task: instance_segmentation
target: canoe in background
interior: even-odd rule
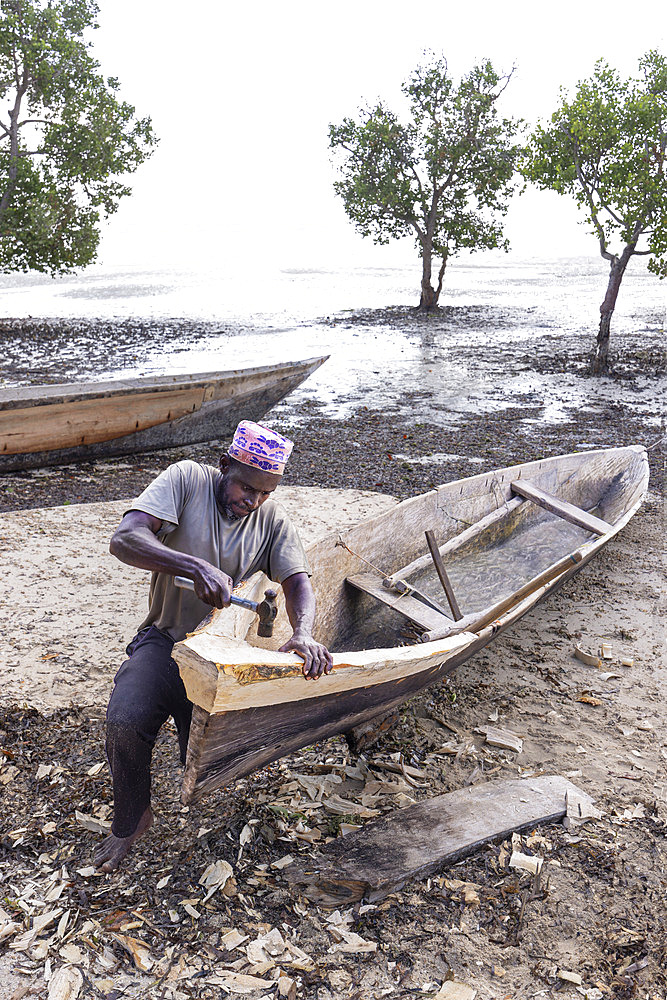
[[[215,440],[232,433],[239,419],[260,420],[269,409],[295,388],[327,360],[326,356],[295,362],[211,373],[150,376],[101,382],[32,386],[0,390],[0,471],[19,470],[153,450]]]
[[[565,455],[531,462],[449,483],[345,530],[319,540],[307,549],[318,606],[314,635],[333,652],[334,670],[317,681],[304,679],[299,656],[275,651],[292,634],[282,603],[271,640],[257,638],[253,613],[236,607],[215,611],[196,631],[174,647],[174,654],[194,709],[182,795],[185,804],[284,755],[380,716],[453,670],[566,581],[626,525],[639,506],[648,484],[648,463],[644,448],[636,446]],[[431,529],[463,616],[459,621],[443,609],[444,595],[423,535]],[[236,590],[257,601],[269,583],[260,573]],[[401,631],[408,619],[415,634],[414,645],[401,645]]]

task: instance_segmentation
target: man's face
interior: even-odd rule
[[[222,456],[220,463],[221,478],[216,491],[216,502],[221,513],[230,520],[239,520],[260,507],[277,487],[283,477],[230,460],[228,456]]]

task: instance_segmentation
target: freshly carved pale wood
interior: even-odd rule
[[[399,810],[323,847],[310,859],[285,867],[283,875],[293,889],[325,909],[343,908],[361,900],[373,903],[400,889],[408,879],[421,878],[472,853],[486,843],[504,839],[513,833],[544,823],[558,822],[566,816],[568,799],[591,803],[591,798],[561,776],[540,776],[527,779],[506,779],[487,782],[453,791]]]
[[[202,725],[193,729],[186,771],[187,797],[194,799],[287,753],[377,718],[456,668],[566,581],[624,526],[640,504],[648,482],[647,459],[641,447],[627,447],[545,459],[449,483],[350,528],[319,540],[307,549],[318,606],[314,634],[333,651],[334,672],[315,681],[304,679],[298,655],[277,652],[292,632],[281,600],[272,639],[259,641],[251,624],[253,615],[240,609],[214,611],[208,623],[173,649],[190,698],[202,711]],[[451,634],[412,646],[399,646],[403,617],[376,598],[346,584],[346,578],[369,572],[369,563],[379,578],[390,577],[424,554],[424,526],[432,526],[439,546],[458,535],[460,526],[484,522],[488,525],[448,560],[447,569],[462,607],[471,611],[457,624],[443,616]],[[518,499],[510,513],[492,520],[491,514],[512,504],[512,483],[525,480],[577,507],[598,512],[612,527],[606,535],[592,537],[588,530],[545,512],[541,506]],[[244,585],[243,596],[257,600],[268,584],[259,573]],[[432,586],[420,576],[417,586],[426,593],[440,592],[433,572]]]
[[[525,481],[512,483],[512,492],[519,493],[522,497],[539,505],[550,512],[570,522],[593,532],[599,535],[603,535],[612,530],[612,525],[573,505],[556,497],[550,495],[531,483]]]
[[[0,390],[0,471],[20,469],[199,442],[221,437],[233,430],[241,414],[248,419],[258,419],[273,405],[294,388],[327,359],[322,357],[303,361],[195,375],[157,376],[92,383],[18,387]]]

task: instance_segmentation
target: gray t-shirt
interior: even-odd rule
[[[186,460],[170,466],[157,477],[129,507],[155,516],[163,522],[156,537],[169,548],[203,558],[229,575],[236,585],[258,571],[263,571],[270,579],[279,583],[295,573],[310,571],[301,541],[284,508],[270,497],[256,510],[237,521],[228,520],[219,512],[215,499],[215,485],[220,472],[213,467]],[[193,592],[175,586],[171,575],[153,572],[150,587],[148,616],[139,628],[154,625],[178,641],[195,628],[210,611],[210,607],[199,600]]]

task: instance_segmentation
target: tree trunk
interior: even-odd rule
[[[599,308],[601,316],[596,346],[596,350],[592,366],[593,374],[602,374],[607,372],[609,368],[608,356],[609,350],[610,325],[622,279],[628,263],[634,251],[636,244],[629,244],[624,249],[620,257],[614,256],[611,262],[609,280],[604,301]]]
[[[432,250],[430,245],[428,246],[423,246],[422,260],[423,262],[421,288],[421,295],[419,307],[420,311],[429,311],[434,310],[437,306],[437,294],[431,283],[432,267]]]

